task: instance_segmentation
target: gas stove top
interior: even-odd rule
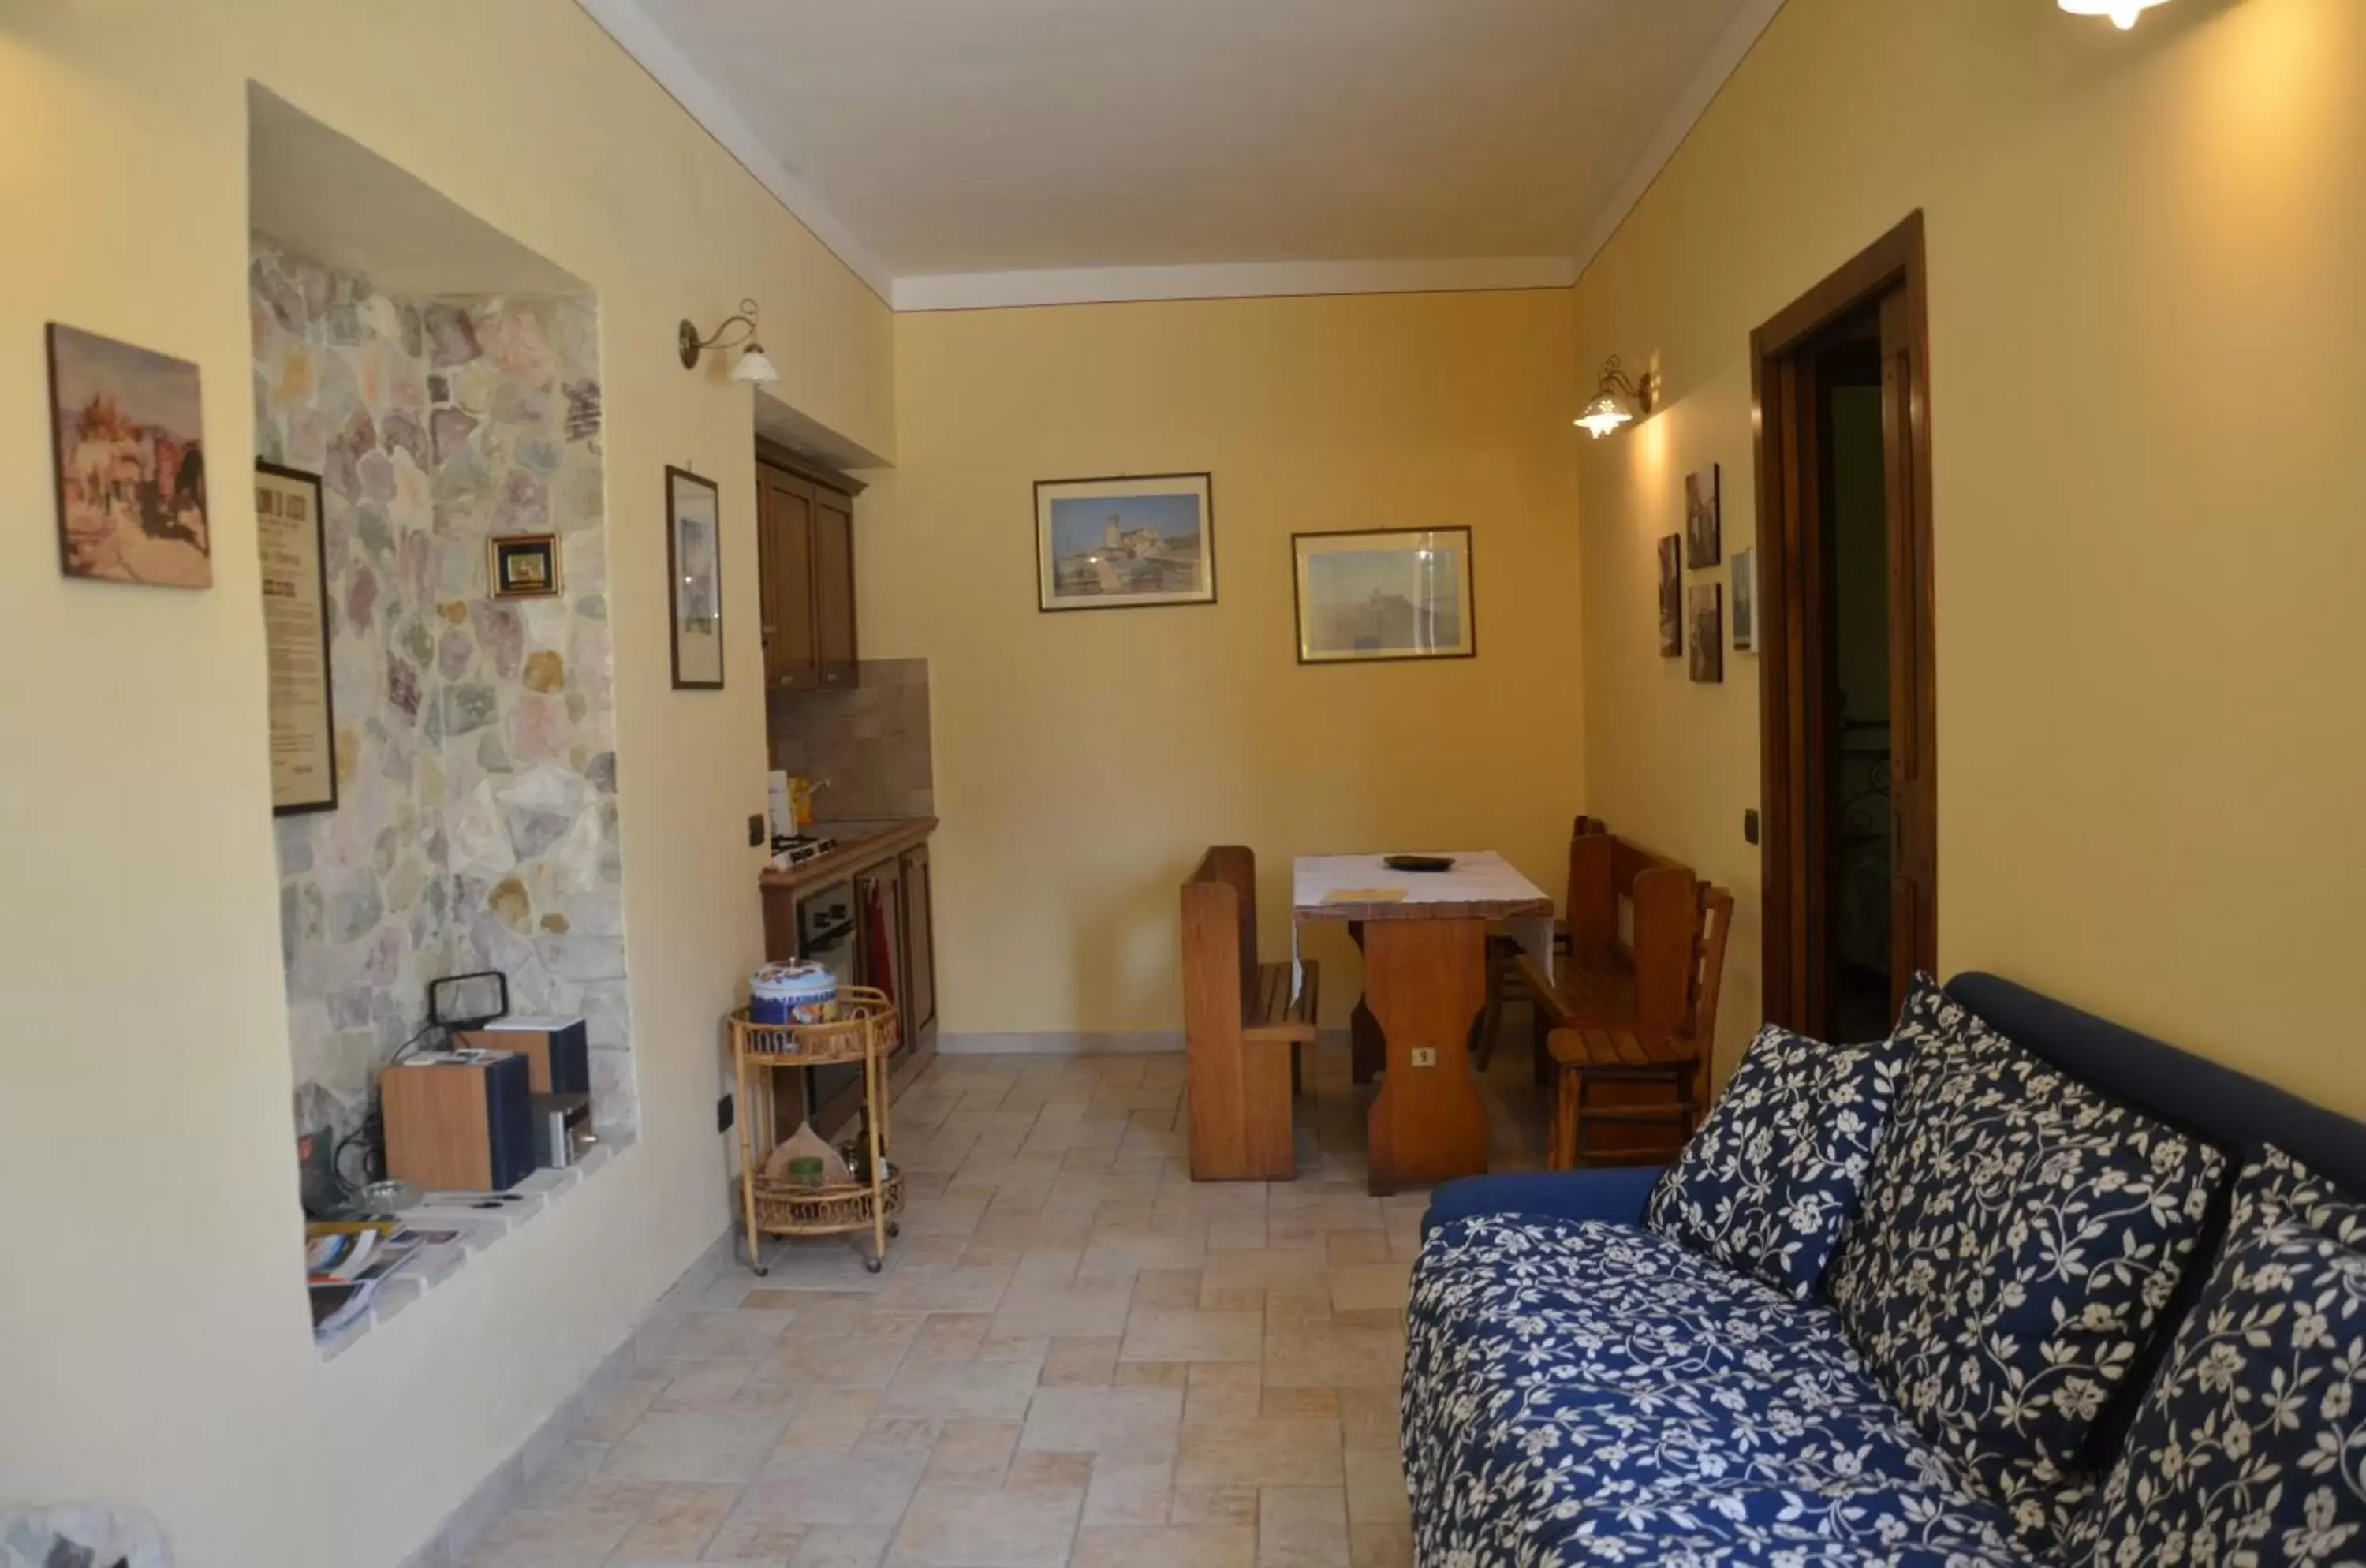
[[[838,847],[835,840],[826,837],[801,834],[794,836],[774,835],[772,863],[778,869],[791,869],[819,858],[832,852]]]

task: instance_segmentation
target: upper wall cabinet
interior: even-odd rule
[[[858,671],[851,485],[842,491],[812,475],[764,460],[758,463],[760,579],[766,684],[772,689],[851,688],[858,682]]]

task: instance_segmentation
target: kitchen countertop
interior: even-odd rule
[[[760,874],[760,885],[767,890],[798,891],[835,881],[926,841],[939,822],[936,818],[925,818],[840,824],[814,824],[806,829],[810,834],[835,839],[839,847],[824,855],[787,870],[768,865]]]

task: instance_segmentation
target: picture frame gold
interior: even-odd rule
[[[496,536],[488,540],[489,592],[494,599],[522,599],[558,596],[563,590],[556,534]]]

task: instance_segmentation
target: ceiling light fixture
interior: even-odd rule
[[[1598,440],[1615,433],[1639,417],[1648,416],[1656,406],[1661,382],[1656,371],[1646,371],[1639,380],[1628,378],[1617,355],[1612,355],[1602,367],[1597,394],[1588,402],[1574,422]]]
[[[2164,4],[2167,0],[2057,0],[2061,9],[2074,15],[2108,17],[2120,30],[2129,30],[2135,27],[2143,12],[2154,6]]]
[[[683,367],[695,369],[703,351],[745,343],[729,376],[735,383],[754,386],[771,385],[780,380],[779,373],[757,340],[758,304],[751,299],[743,299],[739,308],[741,313],[725,320],[712,334],[702,337],[692,320],[682,319],[678,327],[678,346]],[[736,326],[745,329],[741,336],[726,343],[726,335]]]

